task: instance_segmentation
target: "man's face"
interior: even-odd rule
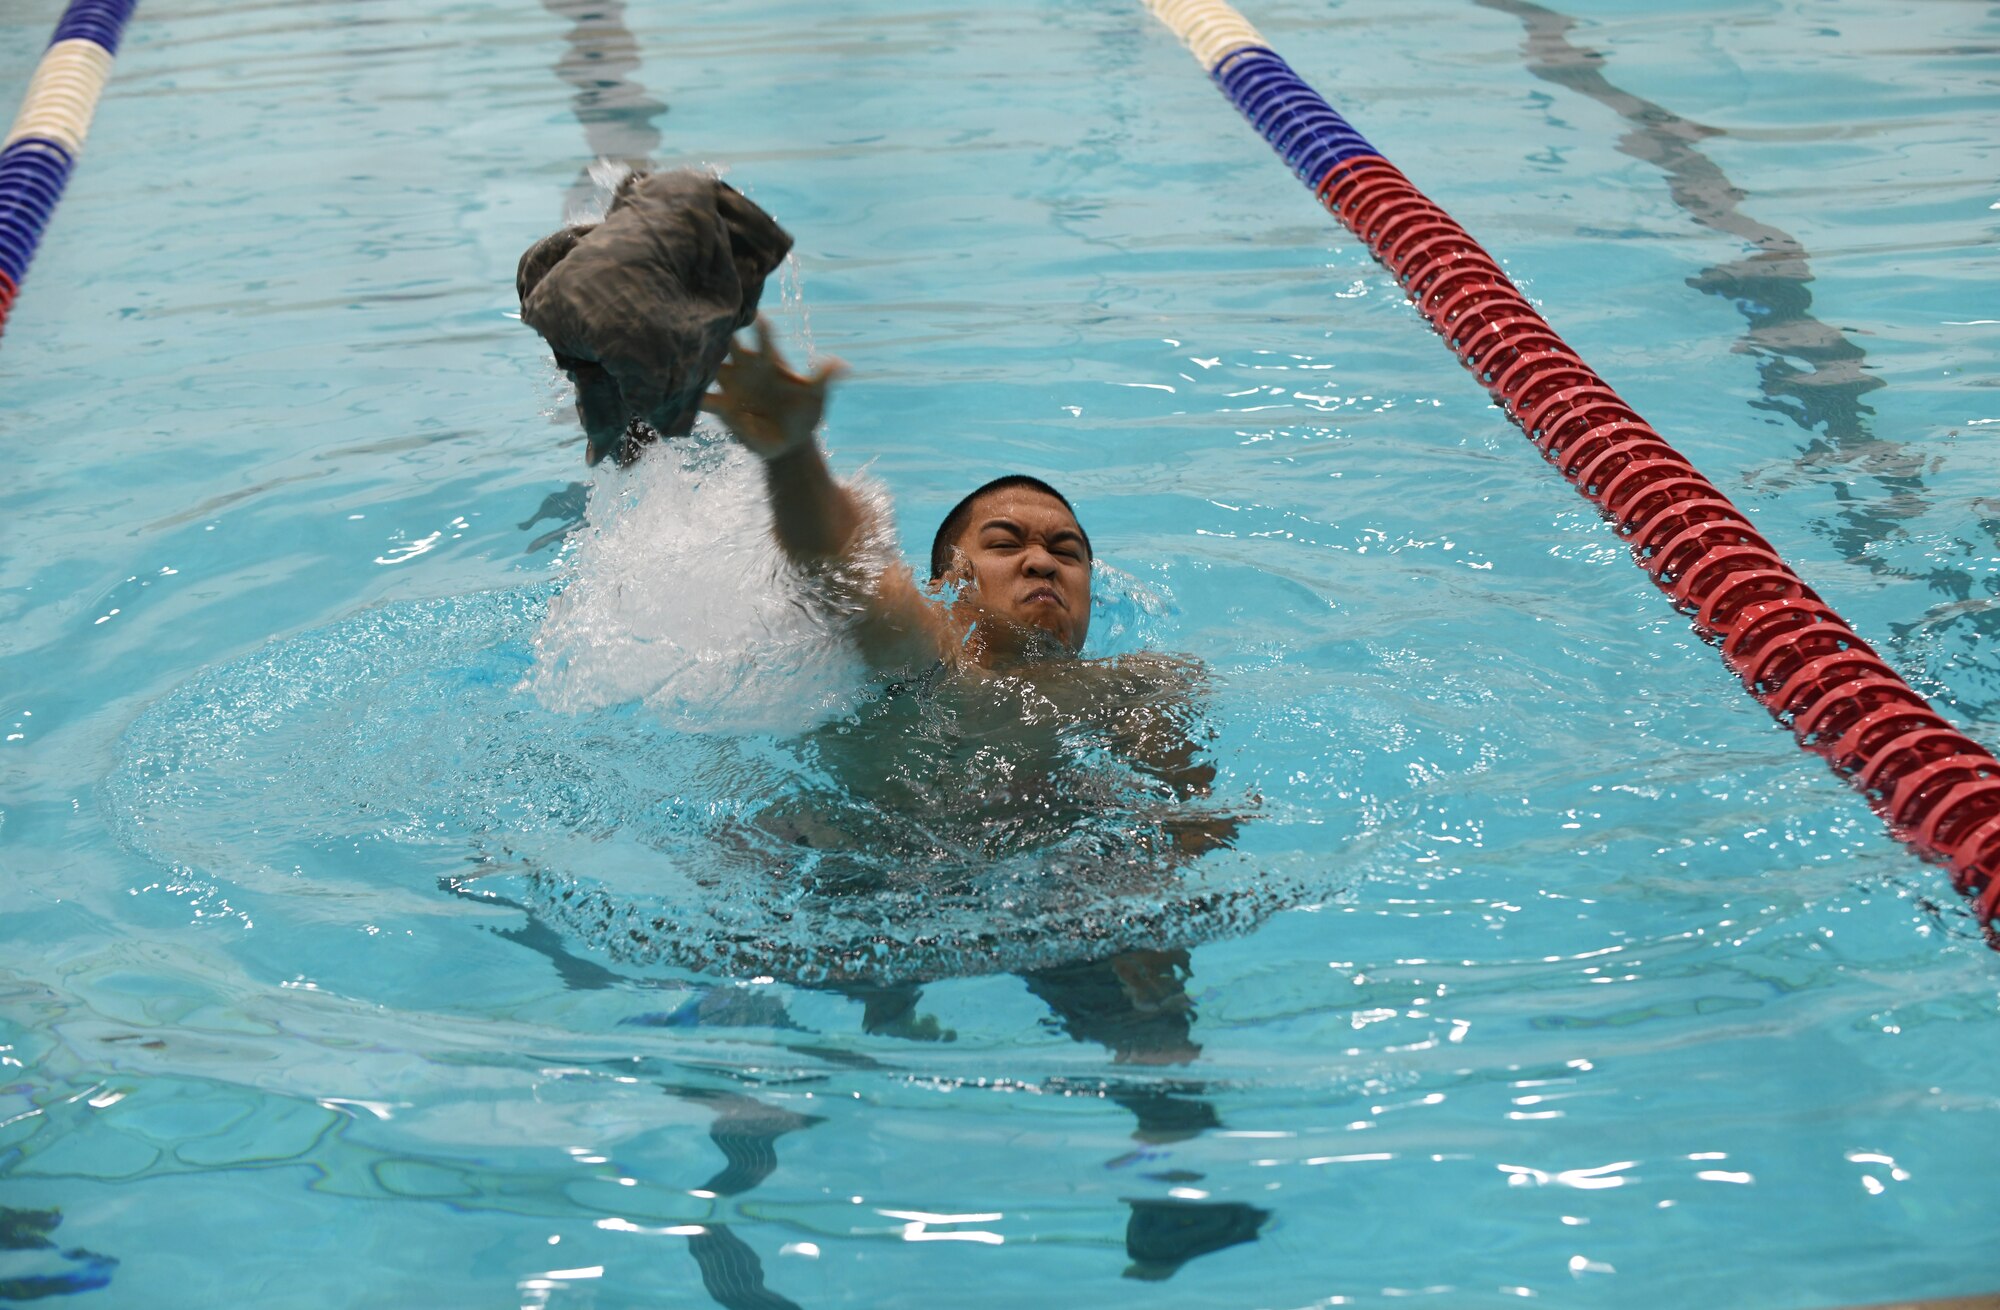
[[[1009,486],[987,493],[974,502],[969,525],[955,544],[963,562],[952,571],[970,584],[963,599],[975,607],[980,623],[1046,632],[1073,652],[1081,650],[1089,625],[1091,565],[1086,541],[1075,519],[1059,500],[1031,487]]]

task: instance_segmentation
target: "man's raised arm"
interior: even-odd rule
[[[790,371],[772,340],[767,321],[760,316],[755,326],[756,348],[737,343],[718,373],[718,389],[704,398],[703,408],[719,416],[736,440],[763,461],[772,515],[772,533],[792,564],[855,611],[853,635],[860,653],[875,667],[892,671],[936,660],[949,648],[946,614],[919,591],[907,566],[894,560],[876,576],[861,554],[874,526],[875,511],[835,478],[816,437],[832,381],[847,371],[838,360],[827,359],[808,377]]]

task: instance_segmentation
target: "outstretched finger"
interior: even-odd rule
[[[833,381],[846,376],[851,372],[850,367],[841,359],[829,356],[822,360],[815,369],[810,380],[811,385],[817,390],[824,391]]]

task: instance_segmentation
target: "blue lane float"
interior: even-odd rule
[[[1210,72],[1220,89],[1270,143],[1300,179],[1314,186],[1338,164],[1350,158],[1378,155],[1379,151],[1315,92],[1278,56],[1267,49],[1238,49]]]
[[[0,142],[0,332],[4,328],[22,283],[78,158],[136,0],[71,0],[30,82],[9,132]]]
[[[135,8],[137,0],[73,0],[58,24],[51,41],[51,46],[66,40],[79,39],[92,41],[113,56],[117,54],[124,28]]]

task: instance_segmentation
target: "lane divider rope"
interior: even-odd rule
[[[1549,462],[1613,522],[1638,563],[1741,678],[1747,692],[1868,797],[1895,837],[1950,871],[1955,888],[1971,897],[1977,921],[1990,926],[2000,908],[2000,760],[1944,719],[1792,570],[1738,508],[1669,444],[1557,335],[1478,242],[1409,180],[1286,64],[1233,8],[1219,0],[1147,0],[1148,7],[1192,50],[1221,90],[1322,202],[1399,282],[1420,313]]]
[[[0,332],[4,328],[29,266],[79,156],[135,0],[71,0],[28,86],[12,126],[0,144]]]

